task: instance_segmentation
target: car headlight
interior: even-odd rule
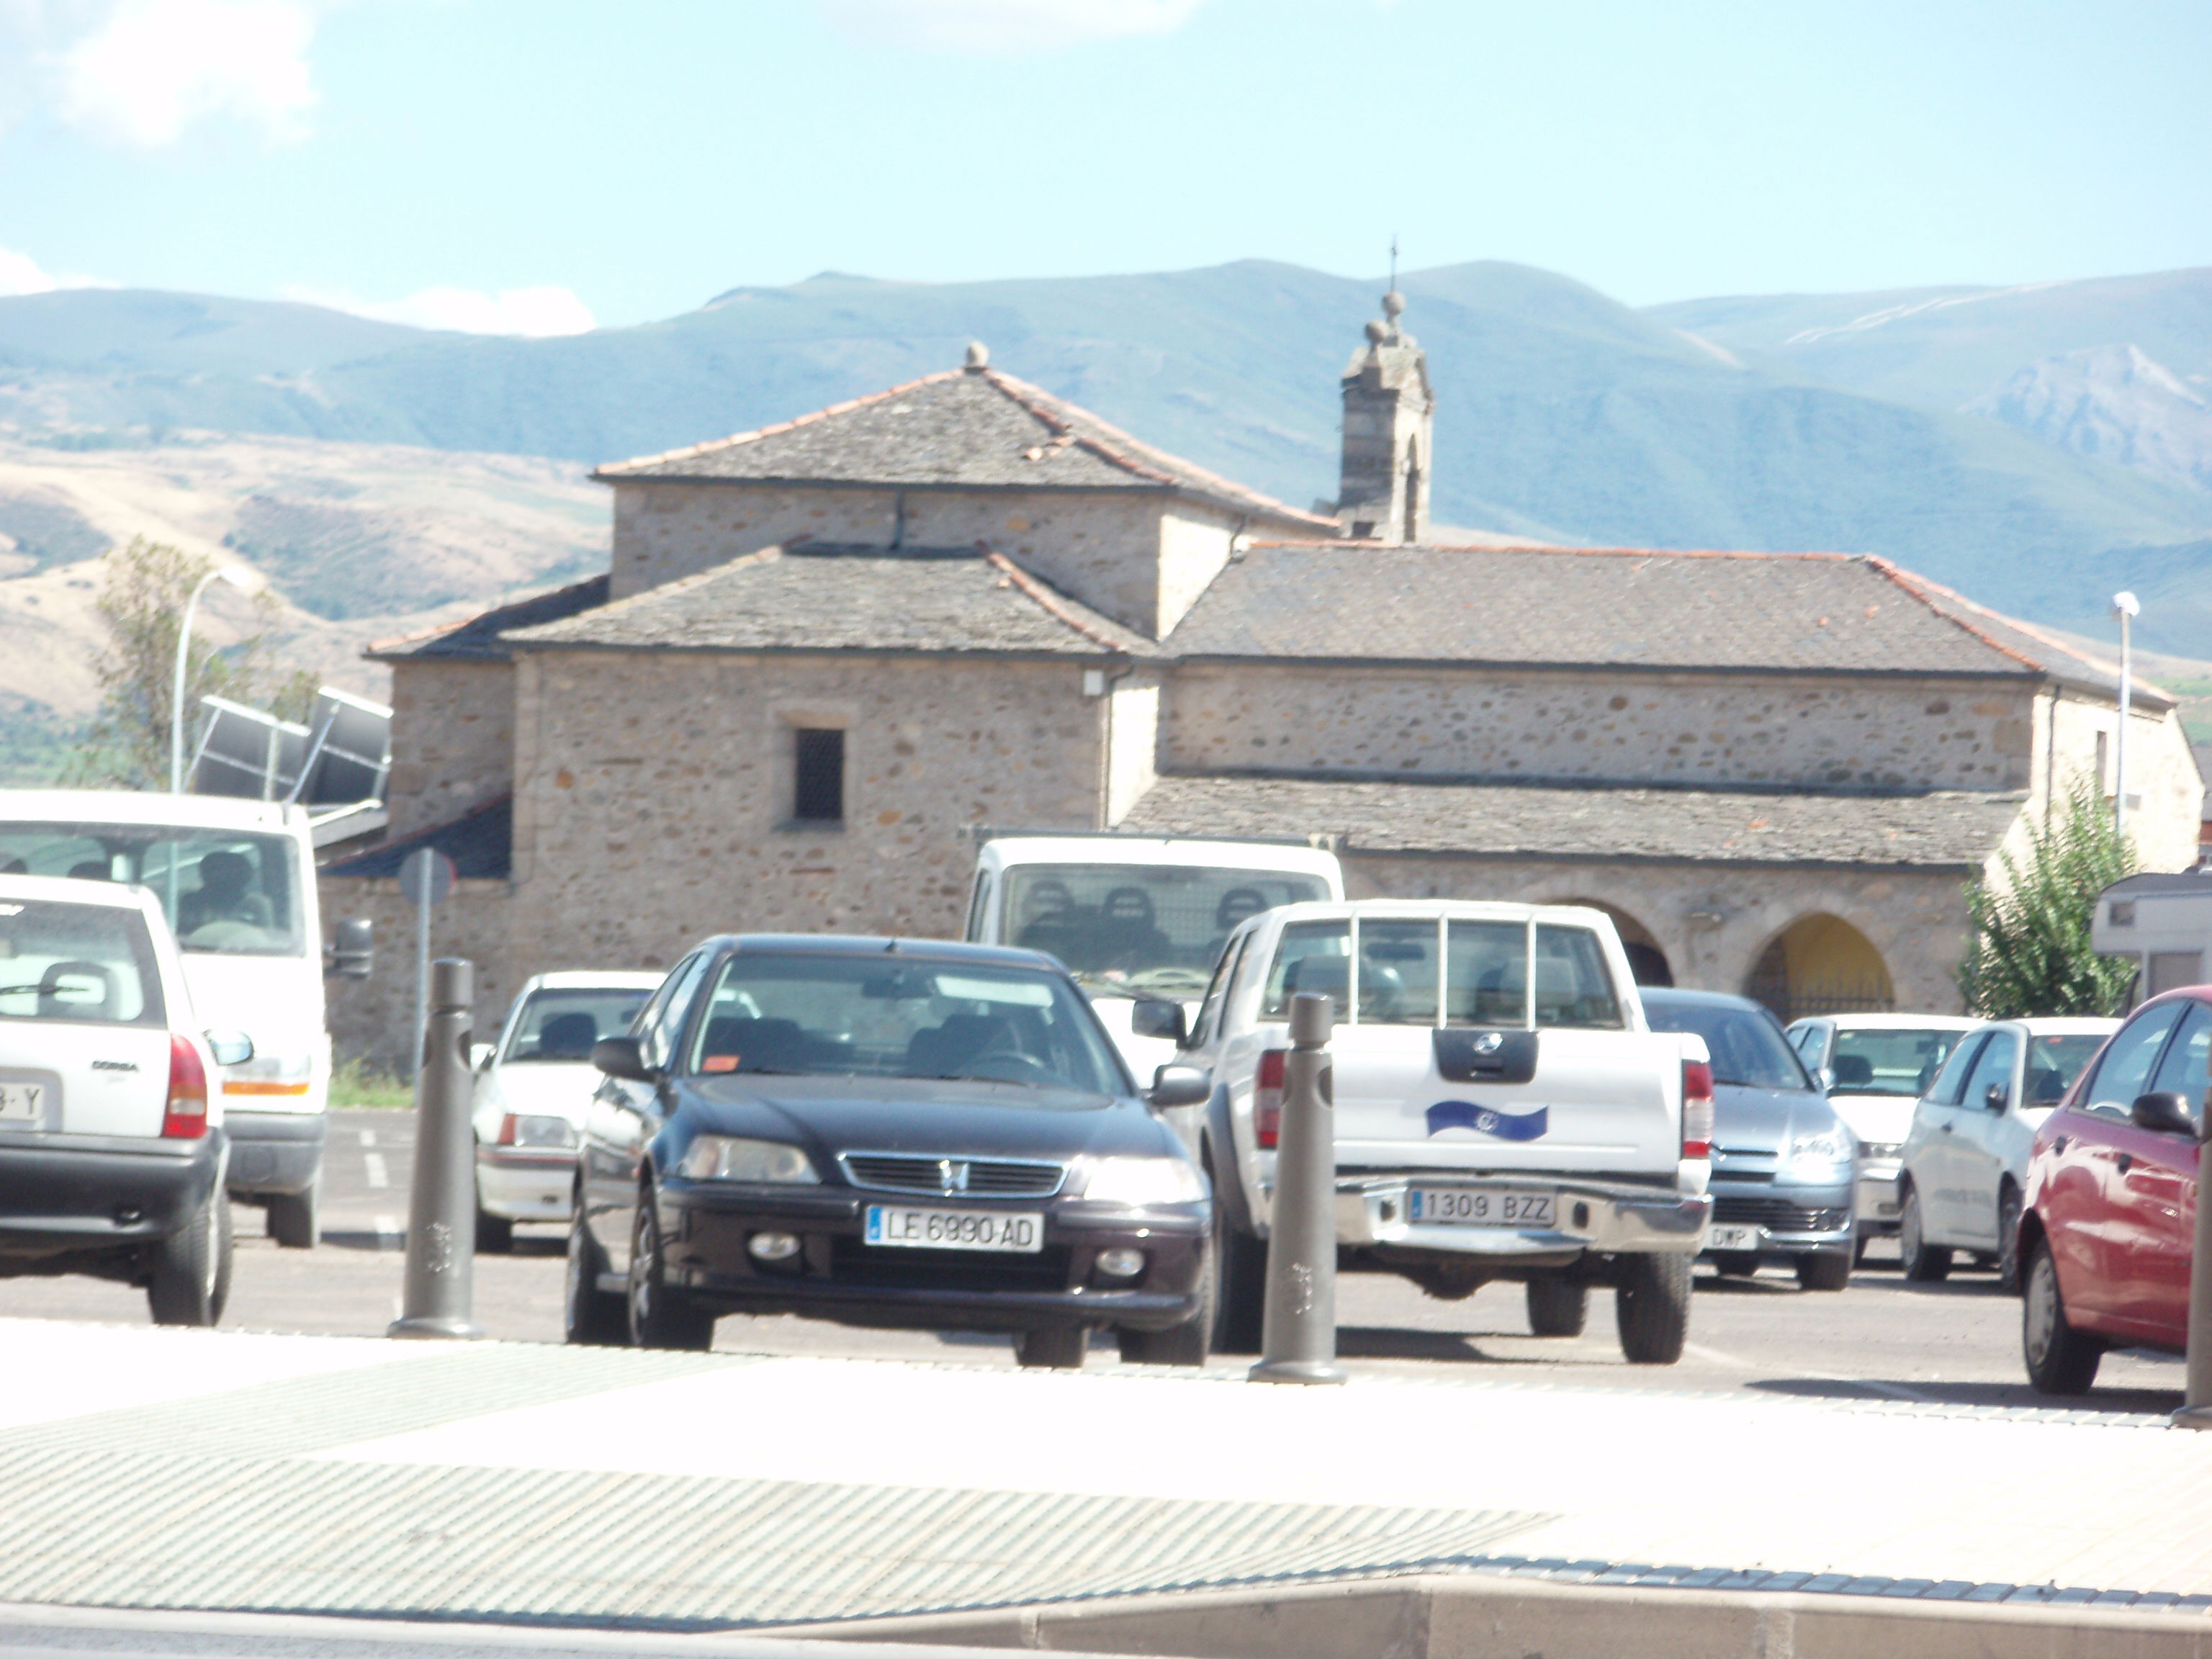
[[[689,1179],[794,1184],[819,1184],[819,1178],[805,1151],[792,1145],[750,1139],[704,1134],[693,1138],[678,1164],[678,1173]]]
[[[1197,1201],[1206,1196],[1205,1181],[1196,1166],[1185,1159],[1166,1157],[1113,1157],[1101,1159],[1092,1164],[1083,1196],[1091,1200],[1137,1206]]]
[[[1849,1129],[1839,1124],[1824,1129],[1793,1136],[1784,1160],[1793,1170],[1825,1171],[1852,1161],[1857,1145]]]

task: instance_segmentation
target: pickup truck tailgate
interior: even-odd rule
[[[1364,1024],[1337,1028],[1332,1042],[1338,1164],[1340,1170],[1419,1169],[1673,1175],[1680,1154],[1680,1077],[1683,1040],[1678,1034],[1563,1028],[1538,1030],[1534,1072],[1525,1081],[1448,1079],[1439,1061],[1436,1033],[1428,1028]],[[1503,1040],[1528,1042],[1528,1033],[1511,1033]]]

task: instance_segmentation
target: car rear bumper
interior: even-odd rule
[[[91,1136],[0,1136],[0,1274],[70,1270],[74,1261],[130,1251],[174,1234],[206,1203],[222,1174],[227,1150],[224,1131],[217,1129],[197,1139],[162,1142]]]
[[[233,1149],[226,1184],[231,1195],[246,1199],[301,1194],[313,1185],[322,1167],[327,1120],[322,1113],[246,1110],[226,1103],[223,1122]]]
[[[1340,1176],[1336,1184],[1338,1238],[1343,1245],[1516,1260],[1527,1266],[1569,1265],[1586,1255],[1692,1254],[1697,1250],[1710,1214],[1711,1198],[1663,1188],[1559,1177],[1470,1176],[1451,1171]],[[1554,1193],[1559,1196],[1552,1227],[1435,1224],[1412,1222],[1409,1194],[1415,1186],[1497,1196]]]
[[[696,1300],[722,1310],[792,1313],[868,1327],[1010,1331],[1084,1323],[1157,1331],[1184,1324],[1200,1310],[1199,1285],[1212,1218],[1206,1203],[1136,1211],[1088,1206],[1079,1200],[963,1203],[830,1188],[763,1189],[670,1181],[661,1188],[660,1217],[671,1279]],[[866,1244],[864,1212],[870,1202],[918,1207],[1042,1213],[1042,1249],[1034,1253],[896,1249]],[[790,1232],[801,1240],[800,1254],[783,1264],[757,1261],[747,1242],[758,1232]],[[1121,1246],[1143,1251],[1144,1268],[1130,1279],[1109,1279],[1097,1267],[1100,1252]]]
[[[478,1145],[476,1157],[478,1206],[485,1213],[520,1221],[567,1222],[571,1217],[577,1158],[574,1151],[534,1151]]]

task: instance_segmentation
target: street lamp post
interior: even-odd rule
[[[2118,705],[2118,731],[2115,747],[2115,773],[2114,828],[2117,834],[2125,834],[2127,805],[2127,758],[2131,696],[2131,621],[2140,611],[2140,602],[2131,591],[2121,591],[2112,597],[2112,613],[2119,622],[2121,639],[2120,672]]]
[[[170,793],[181,793],[183,780],[183,701],[185,696],[191,625],[196,605],[209,585],[219,580],[242,590],[252,586],[254,574],[243,566],[229,566],[215,568],[202,577],[191,592],[182,614],[175,659],[172,706],[170,757]]]

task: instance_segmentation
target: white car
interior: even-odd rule
[[[2038,1018],[1988,1024],[1960,1042],[1917,1104],[1902,1154],[1900,1249],[1906,1278],[1925,1282],[1946,1277],[1956,1249],[1995,1259],[2002,1290],[2018,1289],[2017,1237],[2030,1154],[2039,1129],[2121,1023],[2118,1018]]]
[[[569,1223],[576,1162],[585,1112],[603,1076],[590,1061],[597,1041],[626,1032],[632,1018],[665,978],[662,973],[611,970],[549,972],[529,980],[514,1000],[497,1043],[478,1045],[473,1055],[477,1073],[473,1101],[477,1178],[477,1249],[495,1254],[509,1250],[515,1222]]]
[[[143,886],[0,873],[0,1277],[82,1273],[145,1287],[155,1322],[210,1327],[219,1320],[229,1289],[232,1249],[222,1097],[209,1084],[252,1054],[243,1036],[214,1036],[200,1030],[178,951],[155,893]]]
[[[1799,1019],[1788,1027],[1788,1035],[1808,1068],[1821,1081],[1832,1104],[1862,1144],[1855,1206],[1858,1255],[1872,1237],[1898,1232],[1900,1212],[1898,1187],[1902,1146],[1912,1122],[1913,1109],[1958,1042],[1980,1023],[1968,1017],[1928,1014],[1838,1013]]]

